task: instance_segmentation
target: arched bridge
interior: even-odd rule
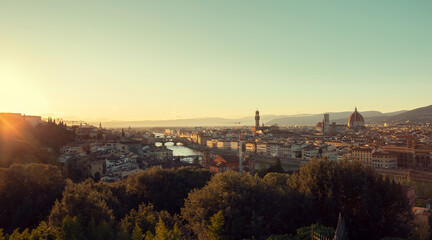
[[[173,142],[175,146],[176,144],[177,146],[177,143],[181,142],[181,143],[185,142],[185,140],[181,138],[177,137],[166,136],[164,137],[156,137],[155,139],[155,143],[162,143],[160,144],[165,145],[165,143],[169,142]]]

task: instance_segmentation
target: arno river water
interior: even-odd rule
[[[175,146],[174,145],[172,142],[169,142],[164,145],[168,148],[168,149],[173,150],[173,156],[184,156],[195,155],[199,155],[202,153],[199,151],[197,151],[182,145],[183,144],[179,143]],[[192,159],[183,159],[186,161],[191,162],[194,160]],[[156,136],[163,136],[163,134],[161,134],[155,133]],[[156,147],[157,145],[158,147],[162,145],[161,143],[156,143]]]

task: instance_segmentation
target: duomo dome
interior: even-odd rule
[[[354,113],[352,113],[348,120],[348,128],[363,128],[365,124],[364,121],[364,120],[361,114],[357,112],[357,108],[356,107]]]

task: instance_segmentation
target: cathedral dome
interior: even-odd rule
[[[361,114],[357,112],[357,108],[356,107],[354,113],[352,113],[348,120],[348,126],[349,128],[364,127],[364,120]]]

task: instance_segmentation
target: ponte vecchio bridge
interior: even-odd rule
[[[164,147],[165,143],[169,142],[173,142],[175,146],[176,145],[178,145],[176,144],[180,142],[182,143],[186,141],[187,140],[177,137],[169,136],[166,136],[162,137],[155,137],[155,143],[161,143]]]

